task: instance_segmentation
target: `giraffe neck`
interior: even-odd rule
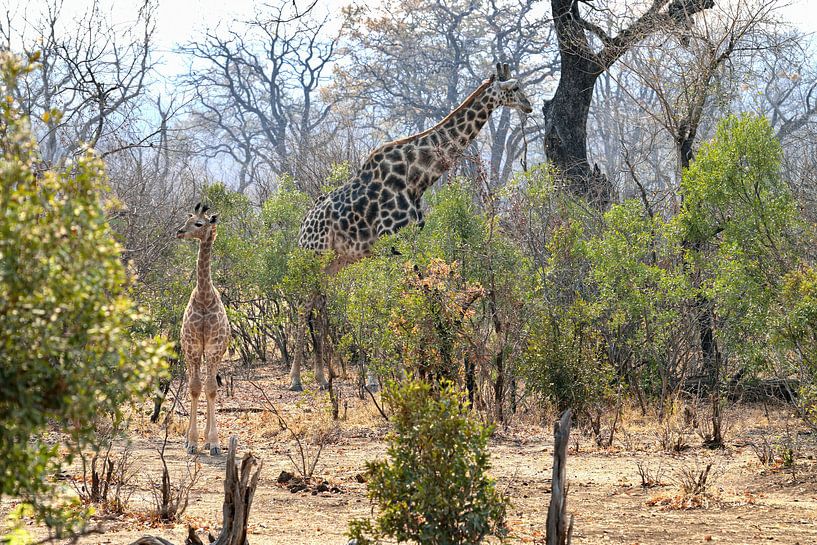
[[[429,144],[436,148],[427,176],[423,176],[419,181],[419,193],[423,192],[441,176],[453,167],[459,161],[467,147],[474,141],[494,110],[499,106],[499,98],[494,91],[492,85],[483,85],[462,103],[437,125],[420,138],[420,143]]]
[[[210,263],[211,261],[212,248],[214,240],[214,232],[215,228],[212,228],[209,235],[204,239],[200,241],[197,263],[197,273],[196,300],[208,300],[215,295],[215,289],[212,283]]]

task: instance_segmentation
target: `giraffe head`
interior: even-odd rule
[[[177,230],[176,237],[189,239],[194,238],[203,241],[208,239],[212,234],[215,239],[215,226],[217,219],[217,215],[208,215],[209,206],[198,203],[194,209],[194,213],[191,213],[183,225]]]
[[[510,69],[508,63],[497,63],[496,67],[497,69],[496,74],[492,75],[494,89],[499,98],[502,105],[519,110],[526,114],[530,114],[533,110],[532,106],[518,80],[510,78]]]

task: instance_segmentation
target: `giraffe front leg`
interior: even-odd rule
[[[322,346],[316,355],[315,360],[314,368],[316,380],[320,390],[327,390],[329,385],[324,372],[324,352],[323,350],[326,346]],[[319,343],[323,345],[323,340],[320,340]]]
[[[375,371],[371,366],[366,366],[366,387],[373,393],[378,392],[380,387],[379,379]]]
[[[218,430],[216,420],[217,382],[216,378],[219,365],[222,355],[216,352],[212,352],[205,355],[207,367],[207,376],[205,384],[205,392],[207,403],[207,417],[205,429],[205,443],[204,448],[209,449],[211,456],[216,456],[221,454]]]
[[[189,426],[186,435],[186,449],[189,454],[196,454],[198,438],[197,419],[198,401],[202,390],[202,386],[200,374],[200,369],[201,353],[197,354],[193,352],[185,352],[185,358],[188,374],[189,389],[191,401]]]
[[[419,204],[417,204],[415,209],[416,221],[420,230],[422,230],[425,226],[425,219],[424,214]]]

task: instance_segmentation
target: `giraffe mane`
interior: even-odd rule
[[[489,78],[483,81],[479,87],[475,90],[462,102],[440,121],[432,127],[418,133],[388,142],[375,149],[370,155],[370,157],[383,147],[403,144],[424,136],[440,128],[456,114],[463,109],[468,107],[473,103],[477,96],[490,86],[494,82],[496,75],[492,74]]]

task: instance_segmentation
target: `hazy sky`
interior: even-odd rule
[[[172,54],[173,46],[193,40],[205,29],[228,24],[235,19],[242,19],[251,17],[256,7],[264,4],[256,0],[158,0],[156,43],[166,65],[165,70],[169,72],[177,72],[182,66],[176,66],[181,61]],[[817,0],[789,0],[781,10],[782,17],[803,30],[817,34]],[[120,0],[100,0],[115,24],[124,24],[135,19],[137,2],[124,2]],[[372,0],[319,0],[314,13],[320,15],[337,13],[343,7],[354,1],[371,4]],[[12,0],[12,13],[21,16],[23,11],[30,17],[35,17],[47,4],[41,0],[31,0],[24,6]],[[82,15],[90,4],[92,0],[63,0],[63,11],[67,19]],[[295,0],[301,6],[308,5],[312,0]],[[2,0],[4,5],[9,0]],[[383,0],[373,0],[377,3]]]
[[[236,17],[241,18],[253,13],[254,6],[261,4],[256,0],[193,0],[189,1],[171,0],[159,0],[159,29],[162,45],[188,40],[199,30],[208,26],[213,26],[220,21],[228,21]],[[817,0],[791,0],[783,10],[784,17],[808,32],[817,32]],[[322,13],[339,11],[342,7],[352,2],[348,0],[319,0],[315,10]],[[86,4],[88,0],[65,0],[67,4]],[[299,5],[307,4],[307,0],[296,0]]]

